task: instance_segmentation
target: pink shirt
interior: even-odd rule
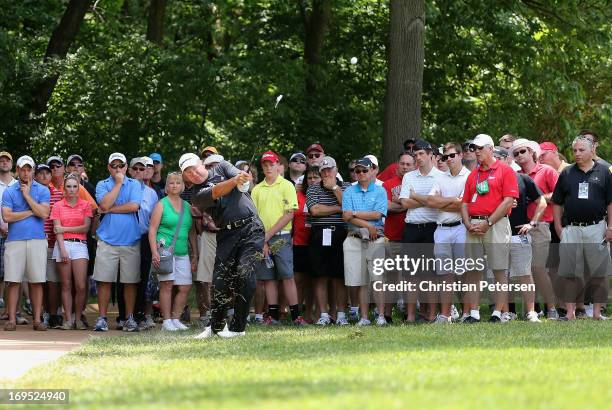
[[[528,175],[532,178],[540,190],[545,194],[553,192],[555,188],[559,175],[552,167],[544,164],[537,163]],[[553,222],[553,204],[549,203],[546,208],[540,221],[549,222]],[[527,208],[527,215],[529,219],[532,219],[538,204],[532,201]]]
[[[91,206],[86,200],[78,199],[74,206],[71,206],[64,198],[53,206],[50,217],[51,220],[59,220],[62,227],[75,227],[83,225],[86,217],[92,217],[92,211]],[[73,239],[86,240],[86,232],[78,233],[67,232],[63,234],[65,239]]]

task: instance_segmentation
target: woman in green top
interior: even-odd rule
[[[158,244],[162,244],[166,248],[170,247],[180,219],[181,212],[184,212],[181,224],[173,253],[173,272],[165,275],[158,275],[160,286],[160,298],[161,311],[164,319],[162,329],[168,331],[184,330],[188,328],[180,322],[179,318],[186,303],[187,296],[192,284],[192,273],[197,267],[198,260],[195,229],[192,220],[189,204],[179,196],[185,190],[181,173],[174,172],[167,175],[165,188],[168,195],[157,203],[151,216],[148,236],[152,254],[152,263],[155,267],[159,267],[160,257],[158,250]],[[177,287],[177,291],[172,301],[173,285]],[[189,252],[190,246],[192,252],[190,261]]]

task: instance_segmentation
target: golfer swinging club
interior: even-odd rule
[[[264,226],[257,215],[257,211],[248,192],[248,184],[252,179],[250,174],[240,171],[226,160],[207,170],[198,156],[190,152],[180,156],[179,165],[185,179],[195,184],[192,204],[212,216],[216,225],[220,230],[217,234],[217,248],[213,276],[213,282],[210,325],[195,338],[202,339],[216,335],[226,338],[230,338],[244,335],[250,303],[256,287],[255,267],[260,261],[258,255],[263,247],[264,237]],[[227,330],[223,330],[227,310],[232,303],[235,311],[232,322]]]

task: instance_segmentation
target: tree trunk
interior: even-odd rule
[[[304,60],[307,66],[306,88],[308,95],[315,95],[321,68],[321,56],[324,44],[325,35],[328,28],[331,16],[331,0],[313,0],[312,13],[307,13],[304,1],[300,1],[301,12],[305,28]]]
[[[164,23],[166,7],[166,0],[151,0],[149,10],[148,19],[147,34],[146,36],[147,40],[159,45],[162,43],[164,31]]]
[[[383,163],[388,164],[396,160],[397,156],[402,149],[403,141],[408,138],[419,138],[421,130],[421,106],[424,60],[425,0],[390,0],[390,21],[387,86],[383,138]]]

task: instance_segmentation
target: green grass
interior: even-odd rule
[[[515,409],[530,408],[557,409],[610,408],[612,401],[612,322],[584,321],[571,323],[548,322],[537,325],[521,322],[499,325],[395,326],[384,328],[276,328],[249,327],[246,337],[232,340],[196,340],[186,335],[168,335],[157,332],[93,339],[74,352],[53,363],[33,370],[10,386],[17,388],[71,388],[71,408],[130,409],[151,408],[164,409],[251,408],[274,409],[304,408],[308,409],[417,408]]]

